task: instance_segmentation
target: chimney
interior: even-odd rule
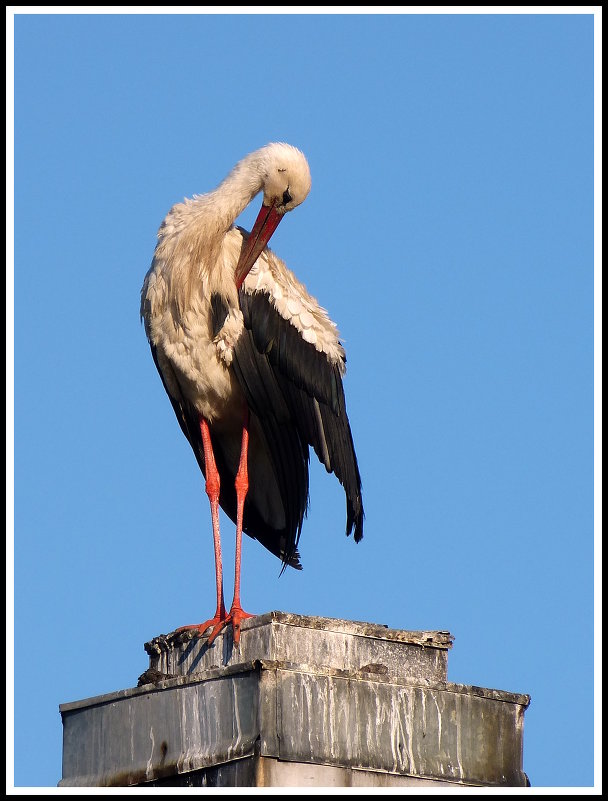
[[[412,787],[447,785],[516,787],[530,785],[523,770],[523,723],[530,696],[447,682],[447,656],[453,640],[449,632],[392,630],[376,624],[306,616],[275,611],[243,621],[239,646],[234,646],[231,629],[224,630],[210,647],[190,631],[158,636],[145,645],[150,663],[136,687],[59,706],[63,722],[63,774],[58,786],[236,787]]]

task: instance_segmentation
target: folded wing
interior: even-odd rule
[[[239,291],[239,301],[245,327],[234,347],[233,367],[251,411],[259,421],[265,437],[274,475],[285,508],[285,563],[295,553],[308,501],[308,445],[312,447],[327,471],[335,474],[344,488],[346,497],[346,534],[353,532],[357,543],[363,536],[363,515],[360,476],[345,404],[341,373],[341,366],[304,339],[298,327],[282,316],[274,306],[269,294],[263,291],[249,292],[243,288]]]

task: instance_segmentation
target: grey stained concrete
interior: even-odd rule
[[[525,786],[528,781],[523,769],[523,722],[529,696],[447,682],[447,653],[453,641],[449,632],[414,632],[395,630],[372,624],[271,612],[244,622],[239,647],[234,646],[230,630],[220,635],[211,647],[189,633],[163,635],[144,645],[151,661],[138,687],[60,706],[64,728],[63,775],[60,786],[368,786],[383,787],[422,784]]]

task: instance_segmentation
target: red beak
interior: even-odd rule
[[[238,290],[240,288],[248,273],[267,244],[278,225],[284,215],[277,212],[275,207],[262,205],[261,209],[250,234],[243,247],[235,272],[235,281]]]

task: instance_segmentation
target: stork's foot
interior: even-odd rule
[[[228,625],[232,624],[234,644],[238,645],[240,638],[241,624],[243,620],[254,617],[254,615],[246,612],[238,605],[233,605],[229,613],[223,611],[203,623],[195,625],[189,625],[180,627],[175,631],[197,631],[202,638],[210,628],[211,630],[207,637],[207,645],[211,645],[220,632]]]
[[[243,620],[254,617],[255,615],[246,612],[238,605],[233,605],[226,619],[226,624],[232,621],[233,635],[233,640],[235,645],[239,644],[241,628],[241,624]]]
[[[210,644],[217,635],[225,626],[228,620],[228,617],[223,607],[220,612],[216,612],[214,617],[200,624],[188,625],[180,627],[176,630],[177,632],[186,631],[197,631],[200,637],[203,637],[208,630],[212,628],[212,630],[208,638],[208,644]]]

